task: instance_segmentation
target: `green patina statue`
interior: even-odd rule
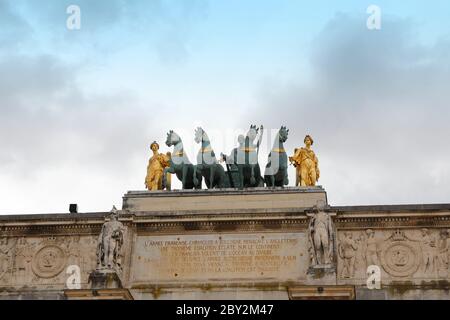
[[[196,181],[198,183],[194,183],[194,166],[189,160],[184,150],[182,141],[178,134],[177,135],[172,129],[167,135],[166,145],[170,147],[170,146],[174,146],[173,152],[169,163],[170,165],[164,169],[163,180],[163,185],[167,184],[166,179],[167,173],[176,174],[177,178],[182,182],[182,189],[201,189],[201,175],[198,175]]]
[[[240,150],[244,148],[245,140],[245,135],[238,135],[238,142],[239,146],[231,151],[231,154],[228,156],[221,153],[221,160],[226,163],[228,180],[232,188],[236,188],[243,189],[241,178],[240,170],[238,166],[238,155],[244,154]],[[241,158],[242,163],[244,158],[242,156]]]
[[[257,187],[264,187],[264,180],[261,176],[261,172],[258,160],[259,148],[263,134],[263,126],[258,128],[252,124],[246,136],[239,136],[238,140],[239,142],[239,147],[232,150],[230,156],[221,155],[226,162],[229,174],[230,183],[232,187],[242,189],[242,188]],[[257,144],[255,141],[258,136]]]
[[[269,154],[264,176],[265,182],[268,187],[282,187],[289,184],[288,176],[288,158],[284,148],[284,143],[288,138],[289,129],[283,126],[282,126],[276,136],[274,142],[274,144]]]
[[[208,189],[215,188],[230,188],[230,183],[228,177],[225,173],[223,166],[217,161],[215,154],[213,150],[208,136],[204,130],[200,126],[195,132],[195,143],[201,143],[201,147],[198,153],[197,158],[197,164],[194,168],[193,176],[195,185],[201,185],[201,180],[199,180],[198,176],[205,178],[205,182]]]
[[[166,173],[175,174],[182,183],[182,189],[201,189],[203,178],[208,189],[217,188],[234,188],[241,189],[246,188],[261,187],[265,184],[269,187],[282,187],[288,184],[288,158],[283,145],[287,140],[289,131],[286,127],[282,126],[276,135],[273,146],[269,155],[263,179],[258,161],[258,156],[264,128],[251,125],[246,135],[239,135],[238,140],[239,146],[233,149],[229,156],[221,154],[220,162],[225,161],[227,170],[225,171],[222,165],[217,159],[208,136],[202,128],[197,128],[195,132],[195,142],[202,145],[197,155],[197,165],[193,165],[189,160],[184,150],[181,138],[172,129],[167,135],[166,145],[174,147],[169,166],[164,169],[163,184],[166,185]]]

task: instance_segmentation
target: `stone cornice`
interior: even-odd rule
[[[325,191],[320,185],[315,187],[305,187],[265,188],[267,187],[260,188],[242,189],[244,190],[236,189],[219,189],[183,190],[161,191],[129,191],[122,197],[125,199],[130,197],[134,198],[141,197],[149,198],[174,197],[193,197],[229,195],[236,195],[275,194],[273,193],[279,194],[281,193],[286,194],[295,193],[295,194],[323,192]]]
[[[331,206],[329,210],[338,212],[339,217],[346,218],[354,217],[407,216],[439,215],[443,216],[450,215],[450,204],[419,204],[415,205],[385,205],[351,206]],[[280,209],[235,209],[215,211],[210,211],[206,210],[200,211],[191,210],[163,212],[155,211],[139,211],[131,213],[123,210],[120,215],[122,220],[132,219],[136,221],[136,218],[178,216],[202,216],[221,215],[219,216],[249,214],[253,215],[262,214],[301,214],[305,212],[305,208],[284,208]],[[0,215],[0,227],[10,223],[19,224],[40,223],[44,224],[55,223],[81,223],[103,221],[110,212],[96,212],[92,213],[85,213],[71,214],[67,213],[45,214],[9,215]]]
[[[192,211],[154,212],[135,212],[121,211],[120,220],[129,227],[137,228],[138,232],[152,232],[159,233],[183,231],[240,231],[275,230],[279,231],[303,229],[307,227],[308,219],[305,208],[286,208],[282,209],[246,209],[196,212]],[[328,209],[338,214],[333,218],[338,229],[385,228],[428,227],[450,227],[450,204],[428,204],[424,205],[363,206],[335,206]],[[9,235],[47,235],[96,234],[107,217],[108,212],[99,212],[95,213],[0,216],[0,232]]]

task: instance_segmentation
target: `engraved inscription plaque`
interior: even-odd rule
[[[257,234],[186,235],[182,236],[138,236],[135,248],[133,282],[162,282],[182,280],[202,281],[207,280],[271,279],[284,280],[297,280],[306,274],[307,257],[305,245],[307,236],[303,233],[261,233]]]

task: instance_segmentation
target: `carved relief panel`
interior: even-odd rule
[[[339,231],[338,236],[338,278],[341,283],[348,282],[364,284],[367,279],[366,271],[368,266],[373,265],[379,266],[382,272],[382,282],[407,280],[428,281],[449,278],[450,239],[448,230],[439,228],[423,228],[418,229],[376,230],[368,229],[359,231]]]
[[[82,285],[87,283],[89,273],[95,267],[96,261],[96,237],[90,236],[75,236],[49,237],[42,238],[32,237],[13,237],[0,239],[0,287],[7,287],[11,286],[18,287],[38,287],[44,285],[50,285],[60,287],[64,287],[68,276],[65,271],[69,265],[76,265],[80,267],[80,278]]]

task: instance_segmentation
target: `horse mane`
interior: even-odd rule
[[[197,127],[195,130],[195,134],[197,135],[201,130],[202,134],[204,131],[201,127]]]
[[[167,136],[174,135],[180,142],[181,140],[181,138],[177,133],[172,130],[170,130],[167,134]]]
[[[200,127],[197,127],[196,132],[195,130],[196,137],[200,132],[202,136],[202,143],[204,141],[209,141],[209,137],[204,129]],[[204,136],[205,138],[205,140],[203,138]]]

